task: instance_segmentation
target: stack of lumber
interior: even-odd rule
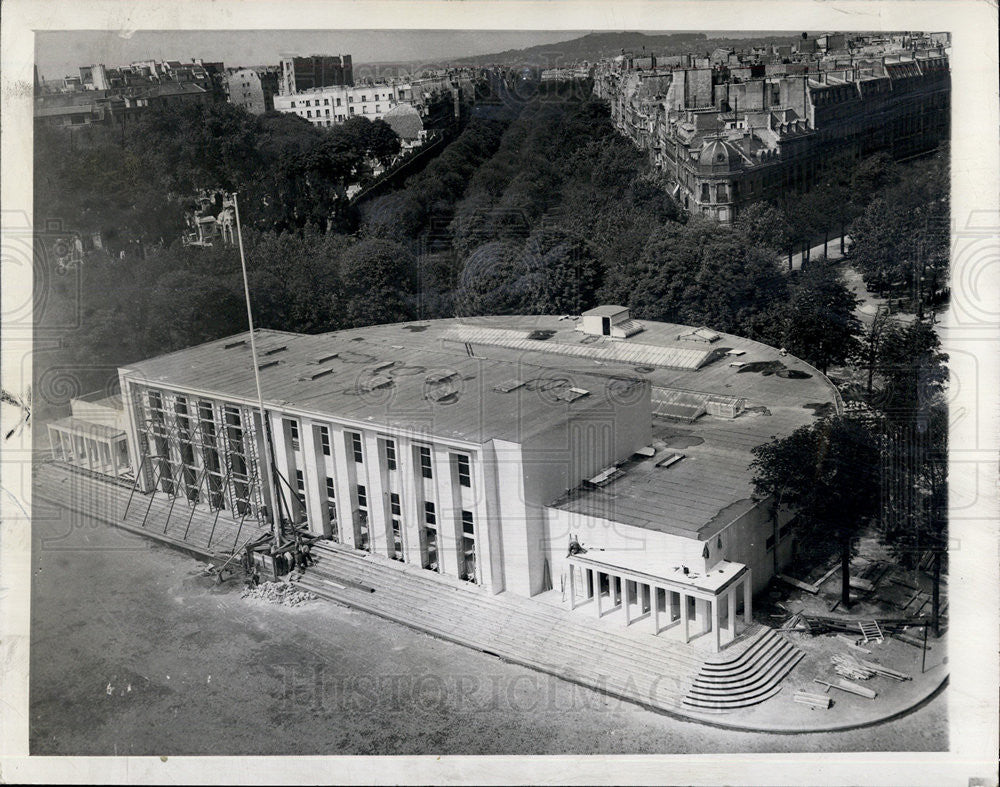
[[[867,680],[874,676],[875,671],[868,668],[858,659],[850,655],[842,654],[834,654],[831,658],[835,671],[841,676],[858,680]]]
[[[886,677],[898,681],[910,680],[912,676],[881,665],[875,662],[859,658],[850,654],[834,654],[831,659],[837,673],[845,677],[866,680],[876,675]]]
[[[832,698],[827,694],[812,693],[801,690],[797,690],[793,696],[793,701],[801,704],[805,704],[815,708],[829,709],[832,704]]]
[[[835,688],[860,696],[870,699],[875,699],[877,693],[875,690],[864,687],[844,679],[840,679],[834,683],[827,682],[817,678],[813,681],[831,688]]]

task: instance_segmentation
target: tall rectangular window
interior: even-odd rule
[[[456,456],[457,460],[458,476],[460,485],[464,487],[471,487],[471,475],[470,458],[466,455],[460,454]]]
[[[436,525],[436,512],[435,503],[427,501],[424,505],[425,513],[425,523],[432,526]]]
[[[386,455],[387,469],[392,471],[397,469],[397,461],[395,444],[393,440],[386,440]]]
[[[326,503],[328,517],[331,529],[331,535],[334,540],[339,542],[339,536],[337,524],[337,518],[334,480],[330,477],[325,477]]]
[[[331,454],[330,430],[325,426],[321,426],[320,430],[322,453],[326,456],[330,456]]]
[[[351,438],[354,461],[357,463],[363,463],[363,448],[361,435],[357,433],[351,433]]]
[[[285,419],[288,425],[289,437],[292,449],[294,451],[300,450],[300,442],[298,421],[291,419]]]
[[[404,559],[401,522],[397,519],[393,518],[391,521],[392,535],[392,553],[391,558],[402,562]]]
[[[297,494],[297,498],[302,509],[305,510],[306,504],[304,477],[303,471],[297,469],[295,473]]]
[[[357,484],[357,494],[358,506],[361,508],[367,508],[368,501],[367,500],[367,494],[365,485]]]
[[[473,516],[470,511],[463,510],[461,514],[462,524],[462,578],[471,582],[478,582],[477,574],[475,540],[475,530]]]
[[[421,473],[424,478],[431,479],[433,475],[432,471],[431,452],[430,448],[425,446],[419,446],[419,460]]]
[[[392,516],[397,517],[401,516],[401,507],[400,498],[397,493],[390,493],[390,507]]]

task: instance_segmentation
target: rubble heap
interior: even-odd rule
[[[301,590],[286,582],[276,582],[268,581],[253,587],[246,587],[241,594],[241,598],[248,598],[274,604],[289,606],[296,606],[317,599],[315,595],[307,591]]]

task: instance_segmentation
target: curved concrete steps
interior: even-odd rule
[[[313,548],[317,561],[295,583],[320,596],[428,633],[649,707],[677,711],[703,661],[691,649],[652,637],[630,637],[570,619],[563,610],[509,594],[494,596],[473,585],[413,567],[362,554],[320,541]],[[346,583],[365,585],[361,588]]]
[[[766,629],[741,653],[730,656],[723,655],[703,665],[682,704],[686,707],[717,712],[723,712],[758,704],[772,697],[780,691],[782,681],[805,655],[774,629]]]

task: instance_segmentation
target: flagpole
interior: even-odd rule
[[[267,479],[267,488],[270,493],[271,504],[268,508],[275,549],[280,548],[280,527],[275,512],[277,504],[275,496],[276,492],[272,484],[273,465],[268,434],[267,417],[264,405],[258,363],[248,280],[237,198],[235,191],[232,196],[240,257],[250,339],[250,345],[261,424],[266,472],[261,475]]]

